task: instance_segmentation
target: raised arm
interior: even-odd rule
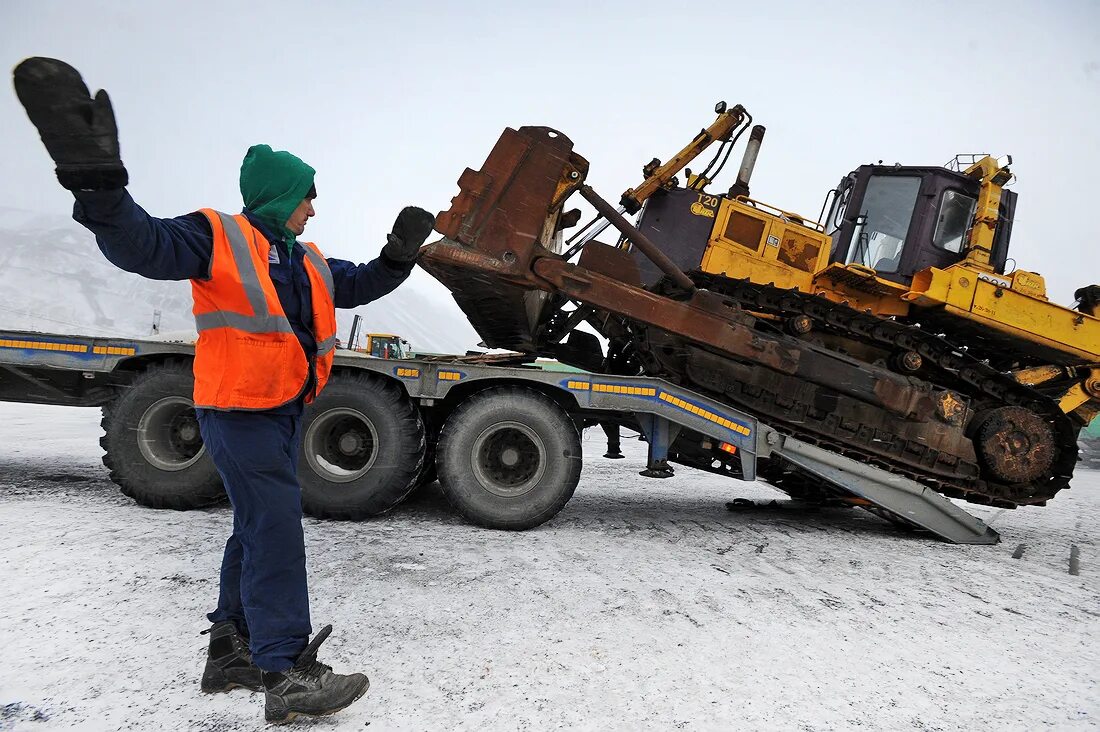
[[[165,220],[150,216],[133,199],[125,189],[100,191],[76,191],[73,218],[95,234],[97,244],[107,259],[121,269],[157,280],[205,279],[209,277],[213,243],[212,233],[207,219],[200,212]]]
[[[169,219],[158,219],[150,216],[134,202],[126,190],[128,175],[120,156],[118,133],[112,106],[106,91],[100,90],[93,97],[76,69],[57,59],[34,57],[21,61],[12,74],[17,95],[55,164],[58,181],[75,195],[74,218],[94,233],[99,247],[110,261],[123,269],[155,279],[179,280],[208,277],[212,248],[212,234],[201,214]]]
[[[376,300],[391,292],[409,276],[413,267],[413,262],[405,264],[395,262],[384,256],[379,257],[365,264],[357,264],[344,260],[328,258],[328,262],[333,278],[335,294],[334,303],[337,308],[353,308]]]
[[[425,210],[415,207],[406,207],[399,214],[380,256],[368,263],[359,265],[343,260],[327,259],[333,277],[335,293],[335,307],[350,308],[366,304],[391,292],[407,278],[415,264],[415,259],[420,247],[431,232],[434,225],[434,217]]]

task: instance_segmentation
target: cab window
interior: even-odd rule
[[[944,192],[941,199],[933,241],[934,245],[951,252],[960,252],[973,220],[977,202],[975,198],[957,191],[949,190]]]
[[[843,219],[854,185],[853,179],[847,178],[842,184],[833,200],[825,223],[826,233],[831,239],[830,262],[836,251],[839,238],[838,233],[843,223]]]
[[[859,264],[881,272],[893,273],[898,270],[907,234],[916,204],[921,182],[920,177],[875,175],[869,179],[847,256],[847,264]]]

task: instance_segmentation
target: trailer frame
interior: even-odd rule
[[[604,420],[635,425],[645,434],[648,446],[647,478],[670,477],[674,461],[748,481],[758,479],[758,460],[781,460],[819,480],[822,493],[838,501],[860,506],[899,524],[923,529],[954,543],[991,544],[1000,540],[996,532],[953,502],[916,481],[806,443],[763,424],[753,416],[666,380],[645,376],[617,376],[572,370],[553,370],[536,364],[494,365],[469,356],[429,357],[398,360],[377,359],[353,351],[337,350],[333,373],[353,371],[368,373],[397,385],[425,416],[448,413],[471,395],[493,386],[519,385],[539,391],[559,404],[581,428]],[[194,344],[176,340],[132,339],[0,330],[0,401],[96,407],[106,405],[150,365],[194,357]],[[675,450],[686,441],[715,458],[710,467]]]

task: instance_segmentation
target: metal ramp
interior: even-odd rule
[[[838,493],[862,499],[870,504],[868,510],[924,529],[947,541],[962,544],[997,544],[1001,539],[996,531],[940,494],[912,479],[891,473],[779,433],[767,427],[759,425],[757,457],[777,456],[824,481]]]
[[[365,358],[356,360],[356,366],[388,373],[403,381],[410,394],[424,403],[444,398],[453,386],[484,380],[499,380],[501,373],[530,382],[540,382],[570,394],[580,408],[590,413],[611,412],[631,414],[646,435],[649,451],[647,468],[642,474],[652,478],[671,477],[670,450],[685,428],[731,447],[740,468],[737,478],[748,481],[758,479],[757,459],[778,457],[825,483],[833,494],[859,500],[864,508],[898,523],[919,527],[953,543],[990,544],[999,542],[998,533],[944,497],[916,481],[825,450],[783,434],[760,422],[752,415],[681,386],[656,377],[632,377],[523,368],[507,369],[470,363],[438,363],[422,361],[391,361]]]
[[[573,392],[581,406],[592,410],[631,410],[647,438],[649,453],[644,477],[670,478],[669,451],[683,427],[736,446],[743,480],[757,480],[757,459],[778,457],[823,481],[834,495],[858,499],[861,507],[894,522],[923,529],[947,541],[962,544],[994,544],[1000,541],[999,533],[946,498],[921,483],[782,434],[748,414],[680,386],[652,377],[612,377],[589,374],[572,374],[560,384]]]

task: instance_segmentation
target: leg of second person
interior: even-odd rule
[[[310,629],[300,491],[295,471],[299,416],[239,412],[209,412],[204,417],[204,438],[215,462],[223,476],[234,510],[234,534],[241,544],[240,596],[247,624],[254,664],[267,671],[281,671],[290,667],[307,643]]]

